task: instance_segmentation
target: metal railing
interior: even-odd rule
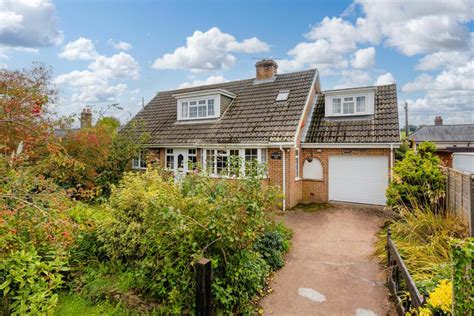
[[[387,252],[388,278],[388,286],[391,294],[395,302],[398,315],[404,315],[412,308],[417,308],[423,306],[425,299],[423,295],[421,295],[405,265],[395,245],[391,239],[391,231],[388,227],[387,234],[387,243],[386,248]],[[408,291],[409,295],[406,295]]]

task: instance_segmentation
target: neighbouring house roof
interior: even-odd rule
[[[255,79],[243,80],[211,85],[160,92],[133,118],[131,122],[142,122],[136,125],[139,133],[148,133],[150,137],[149,144],[195,144],[218,143],[285,142],[290,142],[294,141],[295,134],[311,87],[317,73],[316,69],[298,72],[277,75],[275,80],[254,84]],[[201,122],[193,121],[177,121],[177,94],[210,90],[212,89],[222,89],[236,95],[233,100],[219,119]],[[275,101],[280,90],[291,90],[287,101]]]
[[[323,91],[317,98],[315,106],[309,124],[304,141],[306,143],[391,143],[400,141],[396,85],[392,84],[383,86],[371,87],[375,89],[375,110],[373,115],[330,118],[325,118],[325,93],[330,91]]]
[[[474,142],[474,124],[461,124],[457,125],[448,125],[426,126],[422,126],[412,134],[409,137],[410,140],[418,142],[428,141],[433,142]]]

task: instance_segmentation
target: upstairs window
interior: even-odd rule
[[[199,119],[212,118],[216,117],[216,113],[215,108],[216,99],[212,98],[205,98],[207,99],[193,100],[179,101],[181,105],[180,107],[180,111],[179,115],[180,119]]]
[[[375,91],[371,88],[353,88],[354,92],[350,89],[328,91],[325,95],[325,117],[338,116],[347,116],[370,115],[375,113],[374,98],[375,100]]]

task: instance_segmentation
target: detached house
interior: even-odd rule
[[[278,64],[272,60],[263,60],[256,63],[256,78],[225,83],[159,92],[132,120],[141,122],[138,132],[150,134],[148,153],[154,155],[160,164],[176,173],[188,171],[190,161],[202,164],[212,176],[219,177],[229,175],[227,164],[230,156],[237,156],[246,161],[255,159],[268,165],[268,176],[264,181],[281,187],[285,196],[284,207],[290,208],[301,202],[336,200],[372,204],[385,204],[385,193],[393,161],[393,149],[399,146],[399,133],[396,89],[395,85],[324,91],[320,87],[320,78],[317,69],[277,75]],[[143,155],[132,162],[135,168],[144,168]]]

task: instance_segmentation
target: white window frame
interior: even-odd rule
[[[290,90],[280,90],[278,94],[275,101],[285,101],[287,100],[289,96]]]
[[[327,92],[325,96],[325,117],[337,117],[352,116],[367,115],[371,115],[375,113],[375,94],[374,90],[366,89],[352,89],[347,91],[333,92]],[[357,102],[357,98],[365,97],[365,106],[363,111],[358,111]],[[349,103],[353,103],[354,113],[344,113],[344,105]],[[340,99],[340,112],[335,111],[335,107],[334,100]],[[352,98],[352,101],[344,101],[348,98]]]
[[[174,170],[175,166],[174,151],[172,148],[166,148],[165,157],[165,168],[169,170]],[[168,157],[171,157],[172,159],[173,166],[171,167],[168,166]]]
[[[199,120],[214,119],[219,117],[220,113],[220,99],[221,99],[219,95],[209,95],[211,96],[192,97],[194,98],[179,99],[177,102],[177,106],[178,120],[184,121],[193,120]],[[191,106],[196,108],[197,113],[199,113],[199,102],[202,102],[205,101],[206,112],[205,116],[190,117],[191,111],[191,107],[190,102],[196,102],[196,105]],[[210,100],[212,100],[214,109],[214,114],[209,115]],[[187,105],[186,109],[183,108],[183,104]]]
[[[209,173],[210,176],[215,177],[223,177],[225,178],[234,176],[228,175],[230,171],[228,167],[227,174],[223,174],[219,175],[217,171],[217,161],[218,151],[223,151],[225,152],[224,156],[226,156],[228,162],[230,155],[230,150],[238,150],[239,154],[238,157],[240,157],[243,163],[240,170],[241,176],[245,175],[245,149],[257,149],[257,154],[256,158],[259,163],[267,163],[267,148],[248,147],[250,148],[235,148],[231,149],[213,148],[202,148],[202,158],[203,170]],[[210,173],[207,167],[207,159],[208,157],[207,150],[212,150],[214,154],[213,157],[214,161],[212,169]],[[269,175],[265,175],[266,178]]]
[[[134,158],[132,158],[132,169],[141,170],[145,170],[147,167],[146,160],[146,156],[144,152],[140,150]]]

